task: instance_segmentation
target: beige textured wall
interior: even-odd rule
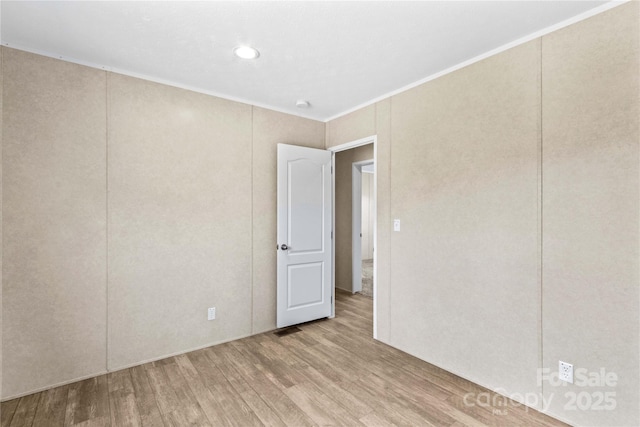
[[[632,2],[327,123],[327,148],[375,134],[377,138],[377,338],[484,385],[506,392],[544,393],[546,399],[553,397],[549,413],[579,425],[640,425],[638,398],[639,281],[638,86],[639,3]],[[614,411],[563,411],[566,391],[601,391],[590,388],[537,386],[537,368],[544,365],[556,373],[558,360],[573,362],[576,368],[605,369],[616,372],[621,379],[615,389],[618,408]],[[402,218],[402,232],[392,233],[392,218]]]
[[[391,281],[391,226],[392,222],[391,207],[391,99],[387,99],[375,104],[375,118],[377,139],[376,144],[376,184],[377,188],[376,201],[376,237],[374,258],[376,262],[374,284],[376,296],[375,300],[377,339],[389,344],[390,335],[390,303]]]
[[[551,413],[581,425],[640,425],[640,380],[639,363],[640,327],[639,244],[639,207],[640,45],[640,6],[637,1],[625,5],[544,37],[542,41],[543,55],[543,213],[543,366],[555,370],[560,359],[572,363],[574,367],[596,372],[603,368],[618,375],[618,383],[612,387],[553,386],[550,382],[543,385],[545,396],[552,401]],[[565,407],[569,402],[564,393],[605,393],[615,393],[616,410],[575,411]]]
[[[3,53],[3,285],[3,395],[8,396],[105,371],[106,365],[106,125],[106,72],[4,48]]]
[[[326,148],[332,147],[369,136],[374,135],[376,131],[376,109],[375,105],[371,105],[331,121],[326,124]]]
[[[335,251],[335,287],[351,292],[352,288],[352,163],[360,161],[374,159],[373,144],[366,145],[336,153],[335,158]]]
[[[396,96],[392,100],[392,134],[391,189],[392,215],[402,221],[402,231],[392,233],[391,318],[391,344],[430,362],[491,388],[501,387],[508,393],[537,391],[535,373],[538,364],[538,310],[539,306],[537,222],[538,218],[539,84],[539,40],[515,48]]]
[[[275,196],[275,144],[281,142],[318,147],[324,146],[325,124],[124,76],[96,70],[3,47],[4,60],[3,107],[4,225],[3,330],[5,343],[2,397],[6,398],[153,359],[275,328]],[[206,308],[217,306],[217,320],[206,321]]]
[[[109,164],[109,369],[117,369],[161,356],[180,352],[251,333],[251,106],[111,73],[108,82]],[[205,316],[209,306],[216,306],[216,320],[210,323]]]
[[[265,109],[255,107],[253,114],[253,263],[253,334],[276,328],[276,223],[277,143],[308,146],[314,148],[323,148],[324,142],[325,127],[323,123],[295,117]]]

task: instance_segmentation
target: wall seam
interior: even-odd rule
[[[254,130],[255,126],[254,119],[254,113],[255,107],[251,105],[251,137],[250,160],[250,187],[251,195],[250,224],[250,238],[251,242],[250,261],[250,309],[250,332],[252,336],[255,330],[254,319],[254,286],[255,282],[254,271],[254,252],[255,248],[254,233],[254,156]]]
[[[544,319],[543,314],[543,285],[544,281],[543,274],[543,257],[544,253],[543,236],[543,214],[543,196],[544,192],[543,185],[543,37],[540,37],[539,42],[539,106],[538,153],[539,158],[538,173],[538,199],[539,205],[538,212],[539,218],[538,223],[539,231],[538,238],[540,239],[539,244],[539,333],[539,367],[541,370],[544,366],[544,355],[543,326]],[[544,382],[540,379],[541,372],[538,371],[536,381],[540,381],[540,392],[543,399],[544,397]]]
[[[329,148],[328,133],[328,128],[329,122],[324,122],[324,149],[328,149]]]
[[[392,219],[392,148],[392,125],[393,97],[389,97],[388,138],[388,160],[387,168],[388,184],[388,219]],[[392,317],[391,315],[392,309],[392,239],[391,224],[388,223],[385,227],[388,237],[388,297],[388,343],[392,344]]]
[[[369,243],[372,247],[373,270],[373,277],[372,281],[373,289],[373,314],[374,326],[373,337],[378,340],[380,339],[380,319],[378,314],[379,300],[380,275],[379,266],[380,261],[379,252],[379,246],[380,234],[377,230],[378,226],[379,218],[378,212],[379,200],[377,192],[379,188],[379,172],[378,168],[379,164],[379,142],[378,137],[379,133],[378,122],[378,103],[374,103],[374,127],[375,141],[373,145],[374,173],[373,181],[370,186],[369,191],[369,200],[371,200],[371,195],[373,192],[375,222],[373,232],[370,237]],[[371,206],[369,206],[369,221],[371,221]],[[373,241],[371,244],[371,238]]]
[[[109,323],[109,122],[110,102],[109,91],[110,73],[105,71],[105,157],[105,252],[105,288],[106,300],[106,335],[105,339],[106,343],[105,352],[105,368],[108,373],[109,369]]]

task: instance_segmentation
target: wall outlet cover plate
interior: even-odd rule
[[[559,361],[559,379],[566,382],[573,383],[573,365],[562,361]]]

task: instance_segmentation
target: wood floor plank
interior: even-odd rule
[[[265,348],[271,355],[277,358],[286,364],[286,366],[296,368],[302,368],[303,370],[309,366],[307,362],[297,356],[289,351],[284,346],[281,341],[271,339],[261,343],[261,346]]]
[[[165,418],[168,425],[176,427],[190,426],[209,427],[214,426],[208,421],[199,404],[189,403],[185,403],[175,410],[163,415]]]
[[[185,380],[174,358],[169,358],[170,362],[163,363],[159,364],[157,363],[147,367],[146,371],[149,378],[149,383],[155,395],[159,409],[165,424],[169,426],[194,425],[210,426],[211,424],[198,403]]]
[[[110,415],[111,425],[115,426],[132,427],[138,427],[142,426],[142,421],[137,407],[136,398],[134,393],[128,393],[122,390],[118,390],[109,393],[110,403],[111,401],[110,410],[111,408]]]
[[[253,411],[263,424],[267,426],[280,427],[287,426],[276,413],[253,389],[249,389],[239,394],[242,398]]]
[[[354,395],[361,396],[377,408],[378,414],[392,424],[400,426],[410,426],[414,425],[429,426],[433,425],[427,422],[417,413],[411,409],[400,403],[386,390],[375,389],[368,384],[367,379],[361,380],[359,379],[354,381],[344,383],[342,387]]]
[[[428,363],[422,361],[410,355],[405,355],[400,358],[388,357],[384,357],[389,363],[394,364],[400,368],[406,370],[415,375],[424,377],[432,382],[444,387],[444,384],[450,384],[464,391],[463,395],[468,392],[481,393],[487,391],[487,389],[437,367]],[[438,377],[442,381],[436,382]]]
[[[133,382],[132,384],[131,373],[129,369],[124,369],[107,374],[108,389],[110,393],[116,391],[123,391],[126,393],[134,393]]]
[[[311,363],[310,364],[318,370],[324,375],[336,382],[344,380],[354,380],[361,377],[364,373],[360,367],[349,366],[349,361],[345,361],[344,356],[339,355],[335,355],[335,359],[342,357],[342,363],[334,359],[330,349],[324,349],[322,345],[318,345],[301,351],[296,350],[292,350],[299,354]]]
[[[253,391],[253,390],[246,380],[247,375],[243,375],[238,371],[238,367],[231,360],[238,355],[232,346],[224,343],[223,345],[215,347],[217,357],[219,357],[218,362],[218,366],[227,380],[236,391],[238,394],[242,394]],[[252,372],[259,372],[257,368],[253,367]]]
[[[412,394],[429,396],[439,400],[446,400],[453,394],[449,391],[434,384],[423,378],[411,374],[405,371],[396,369],[391,365],[387,363],[384,359],[369,360],[368,368],[379,377],[388,382],[404,389],[408,392]]]
[[[498,426],[502,425],[503,421],[502,417],[495,414],[486,408],[478,406],[472,406],[465,402],[463,396],[453,395],[447,401],[450,407],[461,413],[462,413],[488,426]],[[513,417],[507,417],[513,426],[522,425],[519,420],[514,420]]]
[[[218,384],[222,384],[227,382],[227,380],[223,373],[216,364],[211,361],[207,349],[202,350],[190,353],[184,357],[180,356],[180,360],[183,362],[182,366],[185,371],[188,379],[191,376],[198,376],[203,384],[208,387],[212,387]]]
[[[463,396],[467,393],[471,391],[469,387],[459,383],[459,381],[455,381],[450,378],[443,378],[442,376],[436,375],[428,370],[422,369],[406,364],[403,357],[383,357],[384,361],[393,366],[400,371],[407,372],[415,376],[423,379],[436,386],[448,391],[453,395]],[[479,390],[478,385],[472,390]]]
[[[332,364],[330,360],[326,360],[323,355],[317,352],[317,345],[305,347],[300,346],[296,341],[290,340],[282,341],[282,345],[298,357],[305,360],[308,364],[331,380],[337,382],[347,379],[353,379],[357,378],[357,375],[339,366]]]
[[[25,396],[20,398],[9,427],[24,427],[31,426],[35,417],[37,407],[43,393],[36,393],[36,394]]]
[[[336,301],[336,316],[328,326],[335,327],[357,329],[359,334],[369,337],[373,335],[372,303],[370,299],[365,305],[358,305],[358,300],[355,298],[351,298],[348,302],[340,301]],[[333,322],[333,320],[338,320],[337,322]]]
[[[8,427],[10,424],[20,399],[13,399],[6,402],[1,402],[0,426],[3,427]]]
[[[364,361],[355,354],[332,342],[330,339],[323,336],[324,337],[318,337],[318,340],[322,345],[314,347],[312,351],[316,352],[319,356],[330,362],[332,367],[335,369],[341,369],[348,372],[349,378],[351,379],[364,377],[370,373],[365,364]]]
[[[218,366],[211,366],[206,352],[201,352],[191,357],[182,357],[180,361],[190,385],[213,425],[254,426],[263,425],[258,418],[231,385]]]
[[[309,366],[304,362],[300,361],[299,364],[295,362],[296,357],[290,353],[290,357],[284,359],[272,348],[277,345],[269,342],[262,342],[257,350],[262,355],[265,357],[265,362],[259,366],[263,373],[277,385],[284,390],[290,387],[306,380],[306,378],[303,374],[304,369]],[[287,363],[287,360],[292,360],[291,364]]]
[[[35,417],[33,423],[34,426],[42,426],[46,425],[55,426],[63,426],[65,421],[68,392],[68,386],[62,386],[42,392],[41,400],[38,405]]]
[[[388,397],[393,398],[395,402],[406,408],[410,409],[421,416],[425,422],[437,426],[448,426],[456,421],[446,413],[437,409],[438,399],[431,396],[425,393],[415,393],[407,388],[400,382],[382,378],[377,375],[372,375],[367,378],[367,382],[372,388],[386,390]]]
[[[352,354],[359,360],[369,361],[380,357],[380,351],[370,342],[365,342],[355,339],[348,338],[341,334],[325,334],[325,338],[334,345]]]
[[[138,407],[136,400],[135,392],[131,376],[131,371],[128,369],[110,373],[107,378],[108,382],[110,405],[110,413],[111,425],[115,426],[132,427],[138,427],[142,426],[142,422]]]
[[[175,357],[183,374],[187,380],[192,391],[197,400],[208,419],[214,425],[223,425],[228,424],[224,409],[208,388],[204,384],[198,372],[187,355],[183,355]]]
[[[485,427],[488,425],[480,419],[470,416],[450,405],[449,404],[448,400],[444,401],[438,400],[431,400],[429,406],[425,406],[431,411],[435,411],[437,413],[441,413],[446,415],[455,421],[452,425],[460,424],[472,427]]]
[[[241,346],[235,344],[234,348],[238,351],[237,357],[228,359],[236,366],[238,372],[246,376],[247,383],[251,385],[252,389],[261,397],[286,425],[295,426],[312,426],[316,425],[289,397],[285,395],[279,387],[270,380],[247,358],[239,357],[245,349]]]
[[[145,365],[141,365],[129,369],[136,402],[137,409],[139,414],[142,427],[163,426],[164,422],[162,417],[149,381]]]
[[[308,367],[304,372],[310,383],[314,385],[326,394],[339,405],[348,410],[357,418],[361,418],[372,412],[374,409],[363,400],[341,388],[340,383],[333,382],[323,375],[313,367]]]
[[[289,398],[312,419],[320,426],[357,426],[362,424],[345,409],[341,407],[322,393],[318,391],[316,387],[308,383],[301,383],[292,387],[285,391]]]
[[[377,413],[376,412],[372,412],[360,418],[361,423],[368,427],[392,427],[396,425],[388,421]]]
[[[146,371],[150,385],[155,397],[160,412],[163,416],[172,411],[179,406],[179,402],[175,392],[170,383],[163,366],[147,366]]]
[[[291,426],[312,426],[316,425],[308,415],[302,410],[274,384],[266,376],[259,376],[254,378],[251,383],[254,390],[258,395],[262,396],[268,404],[284,423]]]
[[[272,337],[283,345],[288,344],[302,348],[310,347],[318,344],[317,342],[309,338],[304,334],[295,333],[283,336],[277,336],[274,334],[270,334]]]
[[[338,302],[337,305],[337,315],[336,319],[341,320],[346,320],[352,322],[346,326],[356,327],[360,327],[363,329],[367,329],[371,328],[373,332],[373,324],[372,320],[368,315],[369,311],[368,307],[358,307],[351,303]]]
[[[248,339],[243,339],[230,342],[230,346],[239,353],[241,358],[246,361],[253,366],[253,369],[257,369],[257,365],[261,364],[261,361],[253,352],[250,346],[250,343]]]
[[[65,425],[69,426],[83,424],[100,424],[109,423],[110,417],[107,375],[100,375],[100,376],[88,379],[75,383],[69,385],[66,411],[65,418]]]
[[[90,419],[74,425],[74,427],[110,427],[110,421],[109,417],[103,416],[102,417],[98,417]]]

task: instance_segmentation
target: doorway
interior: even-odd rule
[[[362,244],[359,231],[357,231],[357,239],[354,239],[354,231],[352,224],[353,199],[352,195],[353,175],[353,163],[363,162],[358,166],[362,167],[365,163],[373,164],[372,186],[371,193],[375,195],[377,190],[375,170],[376,155],[376,135],[337,146],[328,148],[333,154],[332,164],[333,170],[333,219],[334,237],[332,241],[334,258],[332,276],[334,295],[341,290],[354,293],[354,277],[359,277],[361,287],[362,263],[362,255],[358,256],[361,263],[355,263],[359,273],[354,273],[353,251],[354,247],[359,248],[360,255],[362,252]],[[371,294],[373,301],[373,337],[377,339],[376,292],[376,266],[377,258],[374,248],[372,261]],[[376,247],[375,209],[373,209],[372,221],[373,225],[372,235],[370,239],[372,248]],[[345,216],[343,212],[338,212],[341,206],[348,206],[347,216],[348,220],[344,220]],[[360,148],[369,145],[368,155],[363,154],[364,148]],[[332,317],[335,316],[335,303],[333,307]],[[361,199],[359,198],[360,213],[362,210]],[[337,163],[341,164],[343,168],[337,169]],[[344,188],[349,188],[345,197]],[[337,245],[341,237],[343,238],[341,244]],[[346,239],[347,245],[343,244]],[[340,187],[335,186],[339,183]]]
[[[374,190],[375,166],[373,159],[352,162],[352,289],[352,293],[359,293],[366,297],[373,298],[373,259],[374,247],[373,234],[375,227],[375,194]]]

